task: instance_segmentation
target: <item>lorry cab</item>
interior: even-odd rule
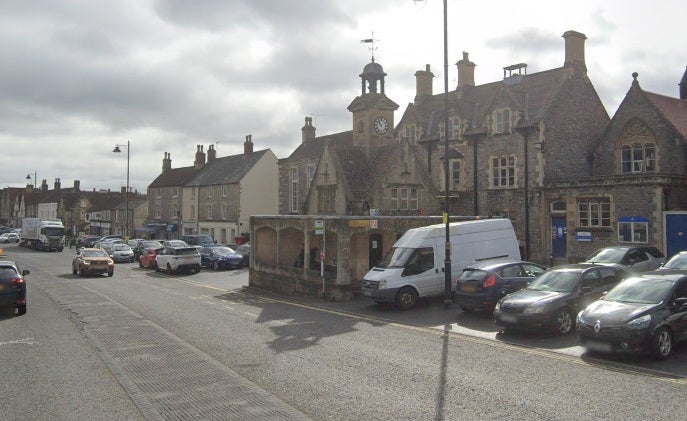
[[[445,258],[445,224],[409,229],[393,246],[382,261],[374,267],[364,276],[362,284],[362,294],[378,303],[391,302],[403,309],[409,309],[415,306],[420,297],[439,296],[444,292],[445,282],[444,262]],[[475,262],[493,259],[520,260],[518,244],[511,222],[501,218],[450,223],[449,234],[451,249],[451,272],[453,277],[457,277],[464,267]],[[451,284],[454,289],[455,283],[453,278]]]

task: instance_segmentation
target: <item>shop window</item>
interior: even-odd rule
[[[641,217],[623,217],[618,219],[618,241],[625,243],[640,243],[644,244],[648,243],[648,219]]]
[[[606,198],[595,198],[591,199],[582,199],[578,201],[578,223],[580,227],[610,227],[610,201]]]

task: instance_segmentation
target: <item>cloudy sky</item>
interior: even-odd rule
[[[429,64],[435,76],[434,93],[443,93],[443,0],[39,0],[3,0],[0,4],[0,188],[25,185],[27,173],[52,185],[57,177],[65,187],[80,179],[82,189],[118,189],[126,184],[126,146],[121,154],[111,153],[115,145],[130,142],[130,186],[142,192],[160,172],[164,153],[170,151],[173,168],[192,165],[197,145],[215,144],[219,157],[241,153],[246,135],[251,134],[256,150],[269,148],[280,158],[287,157],[299,142],[305,116],[312,116],[319,136],[351,129],[351,117],[346,108],[360,92],[360,71],[370,61],[371,51],[359,40],[375,36],[375,59],[386,71],[386,95],[400,105],[396,120],[414,96],[416,72]],[[448,0],[449,87],[454,90],[457,80],[456,63],[467,50],[475,67],[477,85],[502,79],[504,66],[525,61],[529,74],[562,66],[564,58],[563,32],[573,29],[586,35],[587,72],[611,116],[630,86],[632,72],[638,72],[640,84],[646,90],[675,97],[687,60],[682,31],[685,7],[681,0],[578,0],[574,2],[529,0],[524,2]]]

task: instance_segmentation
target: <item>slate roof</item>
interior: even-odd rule
[[[257,151],[247,154],[241,154],[216,158],[209,161],[189,181],[179,185],[194,186],[201,186],[236,183],[240,182],[253,167],[270,149]]]
[[[172,168],[160,174],[148,187],[151,188],[164,187],[183,186],[195,176],[197,171],[193,165],[188,167]]]
[[[643,91],[646,97],[675,129],[685,139],[687,139],[687,101],[654,93]]]
[[[330,146],[341,147],[350,147],[352,144],[353,132],[351,131],[342,132],[318,137],[314,139],[300,144],[285,161],[292,159],[296,160],[307,159],[314,159],[316,160],[320,158],[325,145],[327,142]]]

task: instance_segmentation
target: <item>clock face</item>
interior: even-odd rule
[[[374,127],[375,131],[379,134],[386,134],[389,129],[389,124],[387,120],[383,117],[377,117],[374,121]]]

